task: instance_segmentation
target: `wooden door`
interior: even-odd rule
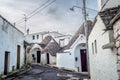
[[[81,58],[81,66],[82,72],[86,72],[87,70],[87,58],[86,49],[82,49],[84,50],[80,50]]]
[[[17,69],[21,68],[20,67],[20,48],[21,48],[18,44],[17,47]]]
[[[47,64],[51,63],[49,61],[49,53],[46,54],[47,60]]]
[[[41,51],[37,51],[37,63],[40,63],[41,61]]]
[[[8,62],[9,56],[9,52],[5,52],[4,63],[4,74],[6,75],[8,72]]]

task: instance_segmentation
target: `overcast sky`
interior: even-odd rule
[[[31,17],[31,18],[27,20],[27,28],[31,29],[30,30],[30,33],[33,33],[45,31],[57,31],[66,34],[71,34],[75,33],[78,28],[80,27],[81,23],[83,23],[83,18],[81,9],[77,8],[76,8],[74,12],[69,9],[70,8],[74,5],[76,5],[82,7],[82,0],[56,0],[56,2],[55,2],[48,7],[41,11],[41,7],[38,11],[40,11],[35,15]],[[24,20],[19,20],[25,16],[23,14],[29,15],[30,13],[43,4],[48,0],[0,0],[0,15],[1,15],[6,18],[6,19],[12,23],[16,22],[17,20],[16,27],[22,30],[23,32],[24,28]],[[97,0],[86,0],[86,3],[87,7],[97,10]],[[89,19],[93,19],[96,12],[88,10],[89,15]],[[48,4],[53,1],[55,0],[49,0],[49,3]]]

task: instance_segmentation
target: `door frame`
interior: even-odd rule
[[[80,49],[80,53],[81,63],[81,72],[87,72],[88,71],[87,60],[87,55],[86,51],[88,50],[85,49]],[[85,51],[85,53],[82,53],[82,51]]]
[[[47,64],[50,64],[50,57],[49,53],[46,53],[46,56]]]
[[[37,63],[41,63],[41,51],[37,51],[37,59],[36,57]]]
[[[5,51],[4,60],[4,73],[6,76],[9,70],[9,63],[10,59],[9,61],[10,56],[10,52],[9,51]]]
[[[17,58],[16,69],[20,69],[20,59],[21,47],[20,45],[17,45]]]

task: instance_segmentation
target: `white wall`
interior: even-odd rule
[[[9,57],[9,61],[8,59],[9,62],[9,66],[8,67],[9,73],[12,69],[12,66],[16,66],[17,60],[17,45],[20,45],[21,47],[20,53],[21,51],[20,56],[20,65],[21,67],[24,63],[24,51],[23,44],[24,40],[23,42],[24,38],[24,34],[19,31],[12,26],[8,24],[5,26],[9,26],[8,27],[6,32],[2,30],[3,23],[3,19],[1,17],[0,19],[0,73],[3,73],[4,71],[4,63],[5,51],[6,51],[10,52]]]
[[[89,47],[89,55],[90,65],[90,69],[91,79],[94,80],[116,80],[118,79],[116,65],[116,56],[112,50],[110,49],[102,49],[102,46],[110,42],[109,39],[109,35],[108,31],[106,32],[103,31],[104,28],[105,30],[105,26],[102,21],[100,17],[98,15],[97,20],[97,21],[89,36],[89,41],[88,39]],[[94,50],[94,54],[93,55],[92,46],[92,41],[93,43],[95,39],[97,42],[97,52],[96,54]],[[95,48],[94,49],[95,51]]]
[[[85,49],[85,47],[81,47],[80,45],[81,43],[85,43],[86,42],[85,38],[86,39],[84,35],[82,34],[80,34],[78,38],[70,48],[70,49],[65,51],[62,53],[58,53],[57,56],[57,66],[59,67],[63,67],[67,68],[77,71],[79,70],[76,68],[80,67],[79,68],[81,72],[81,61],[80,57],[81,59],[80,54],[80,49]],[[76,63],[75,58],[76,56],[78,59],[78,60]]]
[[[32,34],[26,35],[25,40],[29,43],[40,43],[42,40],[42,35],[39,33],[35,34]],[[39,35],[39,38],[37,40],[37,35]],[[33,39],[33,36],[35,36],[35,39]]]
[[[61,47],[66,46],[69,42],[71,38],[71,36],[69,35],[65,35],[67,36],[63,36],[54,38],[58,44],[60,40],[63,39],[64,39],[62,43],[63,44],[60,44]]]
[[[59,67],[64,67],[70,69],[78,71],[77,70],[75,67],[75,63],[74,54],[72,53],[57,53],[57,58],[56,62],[57,60],[56,65]]]
[[[42,55],[41,53],[41,60],[42,64],[47,64],[47,53],[43,53]],[[56,57],[51,55],[49,52],[49,64],[56,64]]]
[[[117,48],[117,52],[115,53],[117,56],[117,63],[116,64],[117,66],[118,76],[120,80],[120,35],[119,37],[120,33],[120,19],[118,19],[113,26],[114,34],[115,43]]]
[[[102,10],[102,11],[108,8],[117,7],[119,4],[120,6],[120,0],[109,0],[105,6]],[[106,2],[108,0],[98,0],[98,7],[99,11],[100,11],[102,7]]]

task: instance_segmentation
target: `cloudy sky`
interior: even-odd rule
[[[51,5],[48,4],[55,0],[0,0],[0,15],[1,15],[7,19],[7,20],[13,24],[14,22],[16,23],[16,27],[23,31],[24,31],[24,15],[25,13],[28,19],[27,22],[27,28],[29,28],[31,34],[32,33],[33,33],[45,31],[57,31],[66,34],[71,34],[75,33],[75,32],[80,26],[83,21],[84,21],[83,18],[81,9],[77,8],[75,8],[75,11],[70,11],[70,8],[74,5],[76,5],[82,7],[82,0],[57,0],[53,3]],[[87,7],[90,8],[97,10],[97,0],[86,0]],[[87,10],[87,11],[89,14],[88,18],[91,19],[93,19],[96,14],[96,12],[95,11]],[[36,15],[30,13],[37,9],[38,7],[39,9],[35,12],[37,13]],[[43,6],[42,5],[47,2],[47,4]],[[47,5],[49,5],[48,7],[44,8]],[[30,18],[28,18],[32,15],[34,15]]]

